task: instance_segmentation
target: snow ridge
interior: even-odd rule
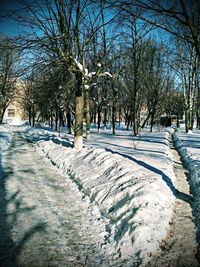
[[[3,125],[3,127],[1,127],[0,142],[0,154],[4,152],[9,146],[11,142],[12,136],[12,134],[10,130],[10,126],[8,125]]]
[[[149,257],[158,250],[167,232],[172,214],[172,207],[175,199],[173,193],[163,180],[160,174],[147,169],[143,166],[138,164],[136,159],[131,162],[120,155],[101,148],[85,148],[79,152],[68,146],[63,146],[61,142],[55,142],[52,137],[47,140],[42,140],[38,141],[38,145],[55,166],[63,170],[77,185],[80,191],[89,197],[91,204],[95,203],[98,207],[103,217],[107,219],[105,238],[105,246],[112,244],[114,252],[118,252],[118,257],[128,261],[127,266],[130,266],[147,263]],[[173,181],[174,175],[170,156],[170,151],[168,147],[167,160],[170,167],[164,171]],[[165,133],[165,138],[169,138],[169,134]],[[35,133],[30,133],[33,139]],[[43,134],[48,134],[44,131]]]
[[[193,194],[198,197],[200,190],[200,151],[199,140],[200,136],[198,130],[195,135],[195,133],[190,133],[186,134],[179,130],[179,131],[174,134],[173,137],[175,144],[176,147],[180,154],[187,169],[189,169],[190,173],[190,184],[192,188]]]

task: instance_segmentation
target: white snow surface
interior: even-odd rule
[[[84,148],[78,152],[73,149],[72,142],[72,136],[65,134],[60,134],[42,129],[32,129],[27,127],[23,129],[31,142],[36,142],[39,147],[50,160],[54,164],[66,174],[66,179],[70,178],[76,184],[78,189],[89,198],[91,203],[97,206],[106,223],[105,239],[112,253],[117,252],[122,259],[128,259],[128,266],[135,264],[145,265],[152,254],[156,254],[170,227],[169,223],[172,216],[175,198],[174,194],[175,190],[174,186],[175,176],[169,146],[169,141],[170,135],[167,131],[151,133],[144,132],[143,134],[137,137],[132,137],[128,131],[118,131],[114,137],[110,132],[106,131],[99,134],[94,129],[91,135],[90,141],[85,142]]]
[[[12,135],[11,130],[9,129],[11,129],[9,125],[6,124],[2,126],[1,125],[0,141],[0,159],[2,155],[1,155],[3,151],[5,151],[8,147],[11,141]]]
[[[186,134],[184,128],[180,128],[174,135],[174,137],[175,145],[179,152],[182,158],[184,163],[189,170],[190,172],[190,184],[192,188],[193,192],[193,194],[199,198],[200,194],[200,130],[196,129],[187,133]]]

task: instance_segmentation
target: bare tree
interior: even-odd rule
[[[18,52],[14,43],[8,39],[4,38],[1,38],[0,41],[0,123],[2,123],[5,111],[8,106],[13,99],[15,92],[16,86],[16,82],[19,75],[19,70],[16,70],[16,65],[19,61],[19,52]]]
[[[122,10],[134,18],[134,10],[136,6],[140,8],[143,12],[139,18],[159,28],[164,30],[173,35],[192,44],[195,48],[197,54],[200,56],[200,43],[199,39],[200,31],[200,6],[199,1],[191,0],[192,1],[182,0],[171,0],[167,1],[159,0],[146,0],[124,1],[114,0],[110,2],[118,8]]]

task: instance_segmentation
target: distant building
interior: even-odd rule
[[[27,117],[23,108],[22,107],[21,103],[23,91],[24,87],[21,81],[17,83],[16,91],[12,101],[11,101],[4,114],[3,121],[5,123],[14,123],[26,120],[27,118]]]

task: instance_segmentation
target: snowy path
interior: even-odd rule
[[[99,266],[100,260],[103,258],[99,242],[103,242],[103,236],[101,239],[101,231],[103,226],[97,225],[98,221],[92,214],[92,211],[82,198],[81,194],[76,194],[76,187],[73,191],[69,185],[70,182],[47,160],[37,152],[35,146],[29,143],[23,139],[20,132],[14,131],[11,146],[5,154],[0,174],[0,266],[4,267],[27,266]]]
[[[46,157],[71,178],[78,188],[90,198],[91,203],[95,203],[102,215],[101,217],[106,219],[106,233],[105,231],[106,245],[102,247],[108,252],[114,253],[114,262],[112,259],[112,266],[138,266],[142,263],[144,267],[154,254],[161,250],[159,248],[161,241],[166,238],[167,231],[168,231],[175,199],[174,190],[174,184],[175,178],[168,141],[169,134],[166,132],[145,133],[140,137],[134,138],[130,136],[130,132],[120,131],[114,136],[107,131],[100,134],[92,134],[90,140],[80,153],[71,148],[69,140],[70,136],[55,137],[55,133],[48,132],[42,129],[29,129],[25,131],[28,139],[37,143],[39,147]]]
[[[197,230],[194,223],[195,209],[193,197],[190,193],[189,185],[186,177],[187,172],[183,167],[180,157],[174,147],[172,142],[170,142],[170,148],[173,160],[176,178],[173,186],[179,193],[175,193],[176,199],[173,210],[173,217],[170,223],[170,229],[166,239],[161,242],[160,247],[161,251],[154,257],[152,259],[147,266],[172,266],[170,267],[179,266],[183,267],[192,266],[199,266],[198,262],[195,256],[197,252],[197,247],[196,236]],[[161,165],[160,159],[164,156],[161,149],[159,154],[159,144],[163,143],[163,139],[146,134],[143,134],[141,141],[136,139],[136,141],[129,139],[126,140],[122,139],[120,135],[111,139],[106,144],[105,139],[101,139],[97,135],[92,138],[93,145],[98,144],[101,140],[105,146],[110,142],[111,149],[120,153],[120,154],[133,155],[138,158],[142,158],[145,153],[145,162],[160,169]],[[130,149],[132,141],[132,148],[135,144],[137,149]],[[100,141],[95,143],[94,144],[94,139]],[[164,170],[163,161],[162,166]]]
[[[198,262],[195,256],[197,252],[196,233],[196,228],[193,221],[192,209],[193,197],[190,193],[189,185],[187,179],[187,171],[183,168],[182,163],[180,158],[171,141],[170,146],[172,153],[174,165],[174,169],[177,179],[175,185],[176,189],[178,190],[177,197],[174,208],[174,212],[173,217],[170,223],[171,227],[167,237],[165,241],[161,245],[162,253],[156,257],[152,258],[152,261],[150,261],[148,266],[178,266],[182,267],[195,266],[199,266]]]

